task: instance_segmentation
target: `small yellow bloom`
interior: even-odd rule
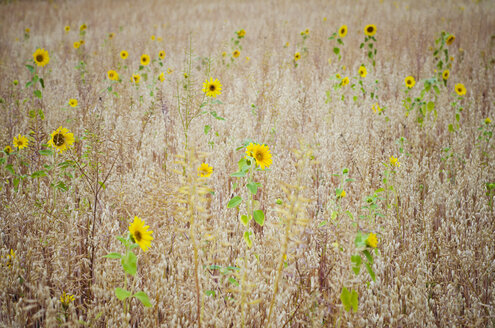
[[[226,57],[227,53],[228,52],[224,51],[222,53],[222,57]]]
[[[4,151],[8,156],[12,151],[12,147],[11,149],[10,145],[6,145],[8,146],[4,147]]]
[[[25,31],[25,33],[30,33],[30,28],[26,28]]]
[[[296,52],[294,56],[294,61],[298,61],[301,57],[301,54],[298,52]]]
[[[366,77],[367,73],[366,67],[362,65],[362,67],[361,65],[358,71],[360,75],[362,78]]]
[[[77,41],[76,40],[73,44],[74,49],[78,49],[80,47],[80,43]]]
[[[148,230],[150,226],[145,226],[145,221],[135,215],[134,222],[130,224],[129,229],[130,234],[133,241],[140,246],[143,251],[147,251],[151,244],[151,242],[154,238],[150,235],[154,232]]]
[[[152,41],[155,41],[156,38],[155,35],[152,35],[151,38]]]
[[[249,62],[250,61],[250,57],[246,56],[246,59],[245,57],[246,62]]]
[[[466,90],[465,86],[461,83],[459,83],[455,85],[455,89],[456,93],[460,96],[462,96],[466,94]]]
[[[325,23],[327,21],[327,17],[324,17],[323,20]]]
[[[64,291],[60,298],[60,301],[64,307],[68,307],[70,303],[74,301],[75,299],[74,295],[68,294],[67,295]]]
[[[80,27],[80,31],[83,31],[87,29],[87,25],[86,24],[82,24]]]
[[[59,152],[63,152],[68,149],[71,148],[75,140],[73,133],[70,133],[68,129],[61,126],[56,130],[51,133],[51,138],[48,142],[48,145],[53,148],[54,148]]]
[[[157,41],[160,42],[163,40],[162,37],[157,37]]]
[[[207,164],[206,163],[202,163],[198,169],[198,176],[203,177],[208,177],[212,174],[213,170],[213,168]]]
[[[236,58],[240,56],[240,51],[238,50],[234,50],[232,54],[233,57]]]
[[[372,233],[369,233],[367,240],[366,238],[366,243],[369,247],[376,248],[378,244],[378,240],[377,239],[376,234]]]
[[[125,60],[128,56],[128,52],[126,50],[122,50],[120,53],[120,57]]]
[[[365,26],[364,31],[365,35],[370,36],[371,36],[375,35],[376,31],[376,26],[374,24],[370,24],[370,25]]]
[[[163,72],[161,72],[158,79],[159,79],[160,82],[163,82],[165,80],[165,76]]]
[[[340,195],[341,199],[342,198],[346,197],[346,191],[344,190],[343,189]]]
[[[113,33],[109,33],[108,37],[110,38],[108,39],[113,39],[115,35],[115,33],[111,32]]]
[[[29,143],[28,139],[24,136],[19,134],[18,136],[14,137],[13,141],[13,145],[19,149],[20,150],[27,147]]]
[[[166,55],[166,52],[162,50],[163,51],[159,51],[159,55],[158,53],[160,59],[162,60],[165,59]]]
[[[342,25],[339,30],[338,35],[339,33],[339,37],[344,38],[346,36],[347,32],[347,27],[346,25]]]
[[[173,69],[169,68],[168,67],[167,72],[168,74],[172,74],[173,73]]]
[[[107,73],[107,75],[110,80],[117,81],[119,80],[119,76],[117,72],[114,70],[109,70]]]
[[[133,74],[131,78],[132,79],[130,80],[136,84],[138,84],[140,80],[140,75],[138,74]]]
[[[399,159],[392,156],[390,156],[389,160],[391,165],[396,167],[400,167],[400,162],[397,160]]]
[[[144,53],[141,57],[140,62],[142,66],[147,66],[149,64],[150,60],[150,59],[149,55],[145,54]]]
[[[185,72],[184,71],[183,75],[186,80],[188,78],[188,74]]]
[[[345,86],[349,84],[349,79],[346,75],[346,77],[344,77],[341,83],[342,86]]]
[[[304,32],[305,35],[308,35],[310,32],[309,28],[308,30],[307,28]]]
[[[243,38],[244,37],[246,33],[244,29],[242,29],[236,32],[236,33],[239,38]]]
[[[290,45],[290,42],[286,42],[285,46],[287,49]]]
[[[33,53],[33,57],[36,64],[43,67],[48,64],[50,59],[49,56],[49,52],[44,49],[39,49],[39,48]]]
[[[78,103],[77,99],[70,99],[69,101],[69,105],[72,107],[76,107],[78,104]]]
[[[80,45],[82,45],[86,42],[83,40],[81,40],[79,41]]]
[[[446,44],[449,46],[454,42],[455,38],[455,36],[453,35],[449,35],[446,40]]]
[[[216,96],[221,94],[222,86],[219,80],[217,79],[213,80],[213,78],[210,78],[210,81],[206,80],[203,84],[203,88],[202,90],[206,95],[207,97],[211,97],[216,98]]]
[[[68,24],[67,27],[66,25],[64,29],[67,34],[70,30],[70,26]]]
[[[488,117],[487,117],[484,122],[486,123],[484,124],[488,124],[487,125],[491,123],[491,119]]]
[[[404,81],[405,81],[405,84],[407,88],[411,89],[415,85],[415,81],[414,77],[410,76],[409,76],[407,77],[406,77]]]
[[[448,70],[444,70],[442,74],[443,81],[444,80],[448,80],[450,73],[451,72],[447,69]]]
[[[381,113],[383,109],[377,104],[379,103],[374,103],[376,104],[372,105],[372,109],[374,113],[378,113],[379,114]]]
[[[341,75],[338,73],[337,72],[336,77],[337,79],[341,79]]]

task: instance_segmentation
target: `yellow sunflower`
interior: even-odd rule
[[[122,50],[120,53],[120,57],[123,59],[126,59],[128,56],[128,52],[126,50]]]
[[[78,49],[80,47],[80,43],[77,41],[73,43],[73,47],[74,49]]]
[[[348,29],[346,25],[342,25],[339,30],[339,37],[344,38],[346,36],[347,32]]]
[[[221,94],[221,89],[222,85],[220,83],[218,79],[213,80],[213,78],[210,78],[210,81],[206,80],[203,84],[203,88],[202,90],[206,95],[208,97],[212,97],[216,98],[217,95]]]
[[[247,154],[255,159],[257,165],[264,171],[265,167],[269,167],[272,163],[272,156],[268,147],[268,146],[260,144],[254,144],[250,143],[247,148],[246,152]]]
[[[159,57],[162,61],[166,56],[166,52],[162,50],[162,51],[159,52]]]
[[[108,37],[110,38],[108,39],[113,39],[115,35],[115,33],[111,32],[113,33],[109,33]]]
[[[86,42],[85,41],[81,39],[82,40],[79,40],[80,45],[82,45]]]
[[[80,27],[80,31],[83,31],[87,29],[87,25],[86,24],[82,24]]]
[[[140,75],[138,74],[133,74],[131,78],[132,79],[130,80],[136,84],[138,84],[140,80]]]
[[[233,57],[236,58],[240,56],[240,51],[238,50],[234,50],[232,54]]]
[[[376,31],[376,26],[374,24],[370,24],[370,25],[365,26],[364,31],[365,35],[370,36],[371,36],[375,35]]]
[[[129,230],[132,239],[143,251],[147,251],[151,244],[151,242],[154,238],[150,235],[154,232],[150,230],[148,230],[150,226],[146,226],[144,220],[136,216],[135,216],[134,220],[129,226]]]
[[[370,232],[366,240],[366,243],[369,247],[376,248],[378,244],[378,241],[376,235],[377,234],[371,233]]]
[[[405,81],[405,83],[406,87],[410,89],[410,88],[414,87],[415,83],[415,81],[414,77],[410,76],[407,76],[409,77],[406,77],[404,81]]]
[[[67,25],[67,27],[66,25],[64,29],[65,31],[67,34],[70,30],[70,26]]]
[[[307,35],[311,32],[310,31],[309,29],[305,29],[304,34]]]
[[[301,57],[301,54],[298,52],[296,52],[294,56],[294,61],[298,61]]]
[[[169,68],[167,70],[167,74],[172,74],[173,73],[173,69]]]
[[[70,148],[73,144],[75,139],[74,138],[73,133],[70,133],[68,129],[61,126],[56,130],[51,133],[51,138],[48,142],[48,145],[51,147],[56,149],[57,151],[62,152]]]
[[[144,53],[141,57],[140,62],[142,66],[147,66],[149,64],[150,60],[150,59],[149,55],[145,54]]]
[[[366,67],[362,65],[362,67],[361,65],[358,71],[360,75],[362,78],[366,77],[367,73],[367,71]]]
[[[33,57],[35,62],[38,66],[42,66],[42,67],[48,64],[50,59],[49,57],[49,53],[44,49],[39,49],[39,48],[33,53]]]
[[[462,96],[466,94],[466,90],[465,86],[461,83],[459,83],[455,85],[455,89],[456,93],[460,96]]]
[[[392,156],[389,159],[391,165],[396,167],[400,167],[400,161],[399,163],[398,158],[396,158]]]
[[[69,105],[72,107],[76,107],[78,104],[78,103],[77,99],[70,99],[69,101]]]
[[[454,42],[455,38],[455,36],[453,35],[449,35],[446,40],[446,44],[449,46]]]
[[[228,52],[224,51],[222,53],[222,57],[226,57],[227,53]]]
[[[244,37],[246,33],[244,29],[242,29],[236,32],[236,33],[239,38],[243,38]]]
[[[158,78],[160,82],[163,82],[165,80],[165,76],[163,72],[161,72]]]
[[[155,41],[156,37],[157,36],[153,35],[149,38],[153,41]]]
[[[14,137],[13,141],[13,145],[19,149],[20,150],[27,147],[29,143],[28,139],[24,136],[19,134],[18,136]]]
[[[4,152],[8,155],[12,152],[12,147],[11,149],[10,145],[8,145],[4,148]]]
[[[343,78],[341,84],[343,86],[345,86],[349,84],[349,79],[347,76]]]
[[[491,123],[491,119],[488,117],[484,120],[485,124],[487,124],[487,125]],[[9,147],[8,145],[6,148]]]
[[[213,170],[213,168],[207,164],[206,163],[202,163],[198,169],[198,176],[203,177],[208,177],[212,174]]]
[[[443,79],[446,80],[449,78],[450,72],[449,70],[444,70],[442,74]]]
[[[119,80],[119,76],[117,72],[114,70],[109,70],[107,73],[107,75],[110,80],[117,81]]]

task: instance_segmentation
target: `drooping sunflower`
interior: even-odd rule
[[[442,74],[443,80],[448,80],[450,73],[451,72],[447,69],[448,70],[444,70]]]
[[[20,150],[27,147],[29,143],[27,137],[19,134],[18,136],[14,137],[13,141],[13,145]]]
[[[413,76],[410,76],[406,77],[404,81],[405,81],[405,83],[406,87],[410,89],[410,88],[414,87],[415,83],[415,80]]]
[[[161,72],[158,78],[160,82],[163,82],[165,80],[165,76],[163,72]]]
[[[73,144],[75,139],[74,138],[73,133],[70,133],[68,129],[61,126],[56,130],[51,133],[51,138],[48,142],[48,145],[53,148],[55,148],[58,152],[62,152],[70,148]]]
[[[232,54],[233,57],[236,58],[240,56],[240,51],[238,50],[234,50]]]
[[[142,66],[147,66],[149,64],[150,60],[150,59],[149,55],[145,54],[144,53],[141,57],[140,62]]]
[[[213,78],[210,78],[210,81],[206,80],[203,84],[203,88],[202,90],[206,95],[208,97],[212,97],[216,98],[217,95],[221,94],[221,89],[222,85],[218,79],[213,80]]]
[[[67,27],[66,25],[64,29],[67,34],[70,30],[70,26],[68,24]]]
[[[453,35],[449,35],[446,40],[446,44],[449,46],[454,42],[455,38],[455,36]]]
[[[198,176],[203,177],[208,177],[212,174],[213,170],[213,168],[207,164],[206,163],[202,163],[198,169]]]
[[[371,233],[370,232],[366,240],[366,243],[369,247],[376,248],[378,244],[378,241],[376,235],[377,234]]]
[[[10,145],[6,145],[8,146],[4,147],[4,151],[8,156],[12,151],[12,147],[11,149]]]
[[[69,105],[72,107],[76,107],[78,104],[78,103],[77,99],[70,99],[69,101]]]
[[[339,37],[344,38],[346,36],[347,32],[348,29],[346,25],[342,25],[340,28],[338,34],[339,32]]]
[[[349,84],[349,79],[347,76],[343,78],[341,84],[343,86],[345,86]]]
[[[119,80],[119,76],[117,72],[114,70],[109,70],[107,73],[109,79],[114,81],[118,81]]]
[[[459,83],[455,85],[455,89],[456,93],[460,96],[462,96],[466,94],[466,90],[465,86],[461,83]]]
[[[364,31],[365,35],[370,36],[371,36],[375,35],[376,31],[376,26],[374,24],[370,24],[370,25],[365,26]]]
[[[73,47],[74,49],[78,49],[80,47],[80,43],[77,41],[76,40],[73,44]]]
[[[358,71],[360,75],[362,78],[366,77],[367,73],[367,71],[366,67],[362,65],[363,66],[360,66]]]
[[[154,232],[149,230],[149,226],[145,225],[145,221],[135,215],[134,221],[129,225],[129,230],[132,239],[143,251],[147,251],[151,244],[151,242],[154,238],[150,235]]]
[[[272,163],[272,156],[268,147],[268,146],[260,144],[253,144],[255,145],[250,144],[246,149],[250,151],[251,155],[255,160],[257,165],[264,171],[265,167],[269,167]]]
[[[38,66],[42,66],[42,67],[48,64],[50,59],[49,56],[49,52],[44,49],[39,49],[39,48],[33,53],[33,57],[35,62]]]
[[[128,52],[126,50],[122,50],[120,53],[120,57],[125,60],[128,56]]]
[[[138,74],[133,74],[131,78],[132,79],[130,80],[136,84],[138,84],[140,80],[140,75]]]
[[[243,38],[244,37],[246,33],[244,29],[242,29],[236,32],[236,33],[239,38]]]
[[[162,50],[163,51],[159,51],[159,55],[158,53],[160,59],[163,60],[166,56],[166,52]]]
[[[294,55],[294,61],[298,61],[301,57],[301,54],[298,52],[297,51]]]

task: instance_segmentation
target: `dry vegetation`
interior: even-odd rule
[[[495,182],[494,140],[477,139],[494,131],[494,111],[495,9],[493,1],[150,1],[114,1],[4,1],[0,6],[1,147],[12,146],[12,154],[1,153],[0,232],[0,325],[7,327],[127,327],[335,327],[495,327],[495,263],[493,198],[495,190],[487,184]],[[445,86],[439,82],[439,93],[429,92],[424,99],[433,102],[438,118],[427,117],[422,126],[416,122],[416,111],[406,116],[404,78],[413,75],[417,84],[407,92],[417,98],[426,79],[436,75],[432,49],[443,31],[456,37],[449,47],[450,76]],[[248,200],[245,178],[231,177],[246,149],[237,149],[248,139],[268,145],[274,160],[267,170],[254,172],[254,179],[261,184],[252,202],[243,201],[239,207],[227,208],[228,201],[237,194]],[[126,237],[134,216],[140,216],[154,233],[148,252],[136,248],[138,274],[125,276],[119,261],[102,257],[111,252],[124,252],[116,236]],[[59,125],[68,128],[76,137],[72,149],[52,155],[46,144]],[[219,103],[201,107],[203,82],[209,75],[223,84]],[[376,68],[360,48],[366,24],[376,24]],[[126,281],[128,290],[146,292],[153,306],[145,307],[135,297],[124,304],[113,292]],[[351,255],[373,253],[374,282],[364,266],[357,276],[352,269]],[[246,228],[238,219],[249,209],[262,209],[266,217],[263,227],[252,220]],[[358,292],[358,311],[346,311],[341,298],[343,287]],[[341,61],[333,51],[338,42],[328,39],[344,23],[349,29],[340,46]],[[378,235],[378,248],[355,244],[357,233]],[[49,51],[50,61],[44,68],[33,64],[33,54],[39,47]],[[207,113],[190,120],[185,150],[184,115],[186,107],[190,118],[198,111],[215,111],[222,121]],[[27,136],[30,146],[17,150],[11,143],[18,134]],[[198,177],[197,170],[202,161],[214,168],[210,178]],[[358,68],[364,63],[369,74],[362,79],[366,95],[360,92]],[[139,72],[140,55],[149,54],[153,62]],[[233,43],[237,39],[243,47],[239,57],[232,60]],[[336,74],[351,78],[351,84],[339,87]],[[459,98],[453,87],[462,82],[468,91]],[[460,106],[459,128],[448,131]],[[121,81],[109,81],[107,70],[116,70]],[[45,83],[25,86],[36,73]],[[346,167],[349,180],[342,189],[340,176]],[[370,201],[382,215],[367,215]],[[129,78],[138,71],[142,77],[137,87]],[[242,235],[251,230],[252,247],[248,247]],[[157,60],[160,49],[166,52],[162,67]],[[374,103],[386,110],[380,114],[371,110]],[[389,157],[399,158],[399,167],[391,165]],[[247,34],[240,40],[235,33],[243,28]],[[119,55],[123,49],[130,54],[124,62]],[[76,51],[72,44],[81,39],[85,41]],[[76,108],[68,105],[69,98],[78,100]],[[79,30],[80,24],[88,24],[82,35]],[[61,301],[63,293],[75,297]],[[162,71],[166,80],[157,80]]]

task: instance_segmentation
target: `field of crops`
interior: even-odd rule
[[[154,0],[2,1],[0,10],[0,327],[495,327],[495,139],[495,1],[410,1],[372,0],[242,1],[163,1]]]

